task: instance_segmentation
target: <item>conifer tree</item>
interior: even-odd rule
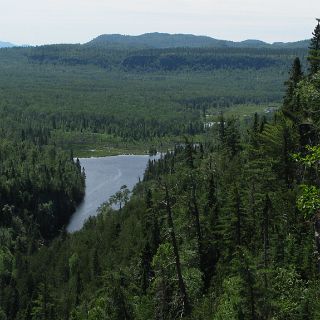
[[[186,152],[186,161],[190,169],[193,169],[194,167],[194,155],[195,151],[193,147],[193,142],[188,140],[188,138],[185,138],[185,142],[186,146],[185,150]]]
[[[302,80],[303,76],[302,68],[300,60],[297,56],[294,61],[291,69],[289,73],[289,79],[284,83],[287,87],[286,92],[284,99],[284,106],[283,111],[285,115],[293,117],[293,113],[299,109],[299,105],[294,97],[294,92],[297,87],[297,84]]]
[[[200,259],[200,267],[204,272],[204,268],[203,264],[204,260],[203,251],[203,243],[201,226],[200,221],[200,213],[198,207],[197,199],[196,194],[196,185],[193,180],[192,186],[191,197],[191,211],[194,219],[194,223],[196,231],[198,246],[198,251]]]
[[[310,64],[310,74],[312,75],[316,73],[316,72],[320,70],[320,19],[317,19],[318,23],[314,30],[313,34],[313,38],[311,39],[311,43],[309,49],[309,53],[308,60]]]
[[[169,193],[167,185],[165,185],[165,199],[167,215],[168,224],[170,236],[174,253],[175,259],[175,263],[178,281],[178,284],[181,297],[182,306],[181,315],[187,315],[190,311],[190,307],[187,293],[184,281],[182,274],[180,256],[177,241],[173,222],[171,205]]]
[[[240,141],[239,122],[234,118],[230,119],[227,120],[225,131],[225,147],[228,152],[231,159],[235,157],[241,149]]]

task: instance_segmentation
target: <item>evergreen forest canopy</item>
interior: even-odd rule
[[[185,135],[204,134],[205,123],[215,121],[215,117],[221,110],[238,109],[262,110],[269,106],[278,106],[282,99],[284,92],[283,84],[293,59],[298,56],[302,62],[306,62],[307,50],[303,48],[187,48],[147,49],[125,47],[121,48],[109,48],[87,45],[52,45],[48,46],[0,49],[0,102],[1,126],[8,134],[17,136],[18,139],[39,139],[37,132],[46,132],[40,136],[49,143],[54,143],[66,150],[74,149],[76,155],[87,154],[94,149],[103,154],[122,152],[145,152],[152,146],[167,148]],[[28,131],[20,126],[28,122]]]
[[[294,42],[277,42],[270,44],[263,41],[250,39],[238,42],[224,40],[220,40],[206,36],[198,36],[190,34],[171,34],[154,32],[156,33],[148,33],[136,36],[132,36],[117,34],[107,34],[101,35],[90,41],[86,44],[92,46],[121,47],[130,46],[128,47],[156,48],[160,49],[169,48],[177,48],[181,47],[188,48],[203,48],[207,47],[222,48],[279,48],[308,48],[309,44],[309,40],[305,40]]]
[[[204,320],[241,319],[320,319],[319,277],[320,271],[320,189],[319,172],[320,148],[320,27],[317,23],[308,51],[250,51],[260,57],[278,61],[277,68],[194,68],[184,66],[175,70],[154,71],[149,64],[133,72],[121,62],[133,55],[131,51],[107,51],[112,67],[105,68],[88,58],[84,64],[70,58],[82,54],[80,61],[95,51],[76,46],[54,46],[0,51],[1,73],[0,215],[0,319],[52,320],[57,319],[115,319],[163,320],[186,319]],[[71,133],[108,134],[119,138],[130,139],[119,133],[130,128],[131,121],[143,118],[144,112],[151,117],[159,116],[158,129],[172,120],[175,127],[162,132],[164,136],[184,134],[186,139],[158,161],[149,161],[143,181],[139,182],[127,204],[119,210],[114,210],[108,201],[103,205],[98,216],[89,219],[82,230],[68,235],[64,230],[67,219],[84,195],[85,174],[71,152],[63,151],[57,142],[57,133],[65,137]],[[235,117],[226,118],[222,113],[215,125],[205,130],[199,124],[199,131],[184,131],[177,115],[184,116],[192,124],[197,121],[203,125],[203,106],[206,114],[215,108],[229,108],[223,103],[236,104],[237,93],[245,99],[257,98],[258,103],[280,99],[282,77],[290,56],[292,61],[281,108],[271,117],[255,114],[246,126]],[[186,59],[218,58],[237,59],[247,55],[248,51],[236,50],[231,53],[198,49],[193,50],[176,51]],[[279,89],[257,92],[250,86],[260,78],[265,80],[274,77],[271,88],[279,84]],[[153,50],[148,52],[159,61],[169,51]],[[211,79],[217,86],[212,100],[208,99],[211,86],[205,80]],[[168,101],[174,101],[166,118],[160,119]],[[136,136],[133,129],[132,141],[149,139],[148,135]],[[126,111],[131,94],[133,101],[140,101]],[[247,75],[255,75],[254,81],[241,82]],[[220,84],[214,80],[218,73],[225,81]],[[105,96],[104,104],[100,101],[99,87]],[[153,112],[143,102],[154,102]],[[128,120],[117,126],[119,115]],[[217,92],[228,89],[231,93],[219,96]],[[110,95],[103,86],[107,83],[113,91]],[[273,100],[269,96],[278,92],[280,96]],[[85,108],[86,103],[95,102],[92,108]],[[227,74],[233,81],[227,85]],[[107,131],[115,122],[114,131]],[[248,90],[242,92],[243,84]]]

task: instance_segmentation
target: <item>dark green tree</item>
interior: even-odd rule
[[[310,69],[310,74],[312,75],[319,71],[320,67],[320,19],[316,19],[318,20],[318,22],[314,30],[313,35],[309,49],[309,54],[308,59],[310,66],[309,71]]]
[[[300,60],[297,56],[294,61],[291,69],[289,75],[289,79],[285,82],[286,88],[287,86],[286,93],[284,99],[284,103],[283,101],[284,106],[283,110],[284,114],[294,119],[295,119],[296,116],[294,114],[295,112],[299,112],[299,102],[295,98],[294,94],[297,87],[298,83],[302,80],[303,76],[302,68]]]

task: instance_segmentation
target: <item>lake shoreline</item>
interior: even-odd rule
[[[86,189],[84,199],[71,217],[66,229],[70,233],[80,230],[87,219],[91,216],[95,216],[99,207],[104,203],[109,200],[112,195],[119,191],[122,186],[126,185],[131,191],[134,187],[143,176],[149,160],[155,160],[160,158],[161,154],[159,152],[156,156],[142,155],[121,155],[101,157],[79,158],[80,164],[84,169],[86,176]]]

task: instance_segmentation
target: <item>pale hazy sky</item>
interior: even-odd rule
[[[83,43],[101,34],[109,33],[117,33],[135,35],[150,32],[187,33],[202,35],[208,35],[216,38],[230,40],[259,39],[270,42],[279,41],[292,41],[310,38],[316,22],[315,17],[320,15],[320,0],[314,0],[172,0],[0,0],[0,40],[21,44],[68,43]]]

